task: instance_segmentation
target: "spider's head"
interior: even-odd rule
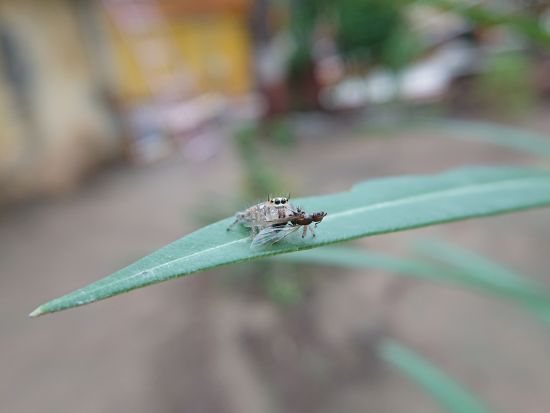
[[[281,208],[286,206],[287,204],[288,206],[288,196],[286,197],[276,197],[272,198],[271,195],[268,200],[269,203],[273,206],[277,208]]]

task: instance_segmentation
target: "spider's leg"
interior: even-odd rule
[[[238,217],[236,220],[235,218],[235,221],[226,228],[226,231],[230,231],[239,221]]]

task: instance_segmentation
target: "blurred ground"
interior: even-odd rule
[[[468,291],[391,277],[386,274],[320,269],[314,288],[302,303],[282,310],[270,302],[235,293],[219,285],[230,270],[224,268],[154,286],[96,304],[36,319],[26,317],[36,305],[96,280],[200,226],[193,218],[205,198],[223,204],[241,184],[242,172],[230,144],[208,163],[192,164],[174,160],[143,169],[109,170],[78,192],[61,199],[22,206],[5,214],[0,222],[0,322],[3,333],[0,351],[0,410],[7,412],[191,412],[195,413],[318,412],[438,412],[438,408],[413,385],[373,359],[371,345],[379,334],[392,334],[433,360],[476,392],[499,412],[548,413],[550,375],[549,336],[540,325],[512,305]],[[324,136],[313,129],[288,153],[272,152],[271,160],[284,177],[299,182],[300,196],[342,190],[356,181],[389,174],[430,173],[467,164],[535,163],[531,156],[488,145],[446,139],[439,133],[415,132],[392,137]],[[385,252],[402,252],[414,237],[436,235],[499,261],[547,283],[550,213],[544,209],[366,239],[360,243]],[[531,119],[531,127],[550,132],[550,122],[544,114]]]

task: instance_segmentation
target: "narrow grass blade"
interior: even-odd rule
[[[396,369],[402,374],[420,387],[446,411],[452,413],[489,413],[493,412],[460,384],[449,376],[428,360],[393,339],[384,339],[378,347],[379,356],[387,363]]]
[[[511,167],[462,168],[433,176],[405,176],[368,181],[354,186],[351,191],[295,200],[295,204],[301,205],[308,211],[325,211],[329,214],[320,225],[316,238],[302,239],[297,235],[266,249],[251,250],[249,235],[244,231],[225,231],[233,218],[228,218],[198,230],[117,272],[92,284],[40,306],[31,314],[35,316],[86,304],[152,284],[227,264],[332,244],[361,237],[387,233],[458,220],[550,205],[550,171]]]

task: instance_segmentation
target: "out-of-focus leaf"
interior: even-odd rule
[[[448,274],[465,273],[480,280],[494,285],[496,289],[513,290],[519,293],[515,296],[524,306],[527,310],[533,313],[546,324],[550,324],[550,300],[544,288],[533,281],[484,257],[445,242],[441,240],[424,240],[415,243],[415,248],[422,253],[446,265]]]
[[[532,131],[499,124],[495,123],[435,117],[406,117],[382,121],[372,120],[366,125],[360,127],[357,132],[365,132],[375,134],[396,134],[404,131],[433,129],[440,130],[442,137],[460,140],[494,144],[542,157],[550,157],[550,137]]]
[[[428,360],[393,339],[386,339],[381,342],[378,348],[379,355],[384,361],[396,369],[402,374],[420,387],[443,408],[447,411],[453,413],[489,413],[493,411],[487,407],[470,392],[440,369]]]
[[[265,249],[251,250],[249,235],[238,231],[225,231],[233,218],[228,218],[198,230],[117,272],[83,288],[44,304],[30,314],[34,316],[82,305],[113,296],[137,288],[223,265],[273,255],[317,247],[366,236],[399,231],[429,225],[541,206],[550,205],[550,171],[511,167],[458,169],[434,176],[406,176],[373,180],[356,185],[349,191],[295,200],[296,204],[301,205],[308,211],[325,210],[329,214],[321,224],[316,238],[301,239],[297,236]]]
[[[399,258],[375,252],[339,247],[329,247],[312,250],[302,251],[282,256],[277,258],[288,262],[338,266],[348,268],[385,270],[398,275],[402,275],[471,288],[503,297],[531,306],[537,305],[539,309],[550,309],[550,296],[539,286],[535,283],[518,275],[483,272],[474,267],[466,266],[459,268],[451,268],[416,259]],[[437,250],[433,250],[432,254],[437,255]]]
[[[435,126],[444,130],[446,135],[459,139],[483,142],[504,146],[518,150],[524,151],[539,156],[550,156],[550,137],[546,137],[537,133],[516,128],[485,122],[459,120],[441,119],[427,121],[424,125],[431,126]]]
[[[550,34],[539,22],[536,17],[526,13],[516,12],[501,13],[478,4],[469,2],[450,0],[417,0],[418,2],[425,3],[462,16],[474,24],[485,27],[500,26],[508,27],[514,30],[532,42],[541,46],[550,46]]]

